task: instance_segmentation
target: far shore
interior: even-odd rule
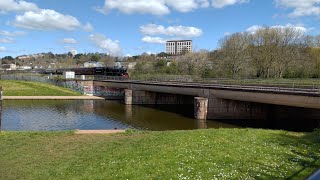
[[[3,96],[2,99],[5,100],[105,100],[105,98],[94,96]]]

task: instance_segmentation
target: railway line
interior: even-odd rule
[[[219,89],[226,90],[241,91],[262,92],[266,93],[285,94],[291,94],[309,96],[320,96],[320,89],[316,88],[311,88],[289,87],[272,86],[244,85],[232,85],[228,84],[210,83],[206,83],[184,82],[168,82],[150,81],[128,80],[101,80],[99,81],[118,83],[126,83],[133,84],[148,85],[169,86],[192,88],[198,88]]]

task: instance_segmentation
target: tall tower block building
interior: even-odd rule
[[[167,41],[166,44],[166,53],[168,54],[175,55],[179,55],[187,53],[192,52],[192,40],[179,40],[175,41]]]

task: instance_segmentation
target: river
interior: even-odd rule
[[[151,106],[129,106],[117,101],[111,101],[75,100],[6,100],[2,102],[1,130],[10,131],[43,131],[72,130],[79,129],[83,130],[110,129],[124,129],[161,130],[186,130],[208,128],[236,128],[249,127],[275,129],[282,129],[283,123],[273,123],[269,121],[257,120],[248,120],[200,121],[193,119],[193,107],[189,105],[183,106],[179,105]],[[299,131],[309,131],[313,129],[314,124],[309,127],[302,129],[300,124],[290,127],[294,123],[290,123],[291,125],[283,129]]]

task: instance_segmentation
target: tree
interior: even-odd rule
[[[155,63],[154,67],[157,72],[164,72],[166,67],[167,67],[167,61],[165,60],[159,60],[159,61]]]
[[[167,57],[169,55],[167,53],[163,52],[160,53],[156,55],[159,57]]]
[[[10,61],[15,59],[11,56],[6,56],[1,59],[3,60],[10,60]]]
[[[15,61],[12,56],[6,56],[2,58],[1,63],[4,64],[14,64],[15,62]]]
[[[73,56],[72,52],[68,52],[67,55],[69,57],[73,57]]]
[[[226,37],[221,41],[220,42],[221,51],[223,59],[222,62],[220,61],[223,65],[227,71],[228,72],[230,73],[232,78],[234,78],[238,77],[240,72],[245,68],[247,67],[247,63],[248,57],[246,50],[248,48],[249,44],[249,34],[245,33],[237,33]]]
[[[94,62],[98,62],[100,60],[100,56],[96,54],[90,56],[90,61]]]
[[[52,52],[48,52],[47,55],[50,59],[56,58],[55,57],[55,56]]]
[[[84,54],[77,54],[72,58],[76,59],[80,59],[83,55]]]

